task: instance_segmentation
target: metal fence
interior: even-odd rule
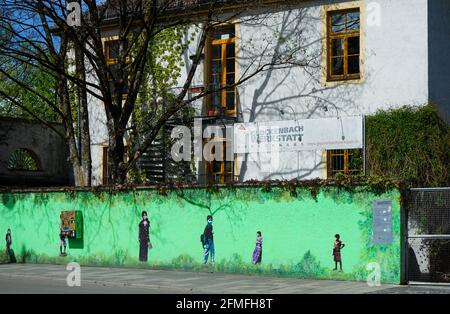
[[[426,189],[411,189],[408,208],[407,219],[408,238],[407,270],[408,278],[409,282],[450,283],[450,188],[430,188]]]

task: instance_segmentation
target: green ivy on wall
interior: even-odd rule
[[[376,115],[366,117],[367,155],[367,172],[373,175],[383,175],[407,182],[409,186],[418,187],[433,187],[450,185],[450,127],[439,115],[438,110],[431,105],[420,107],[414,107],[406,106],[399,109],[380,111]]]

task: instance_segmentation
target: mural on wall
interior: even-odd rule
[[[350,191],[326,185],[313,194],[309,188],[298,188],[294,191],[272,186],[270,190],[257,187],[222,188],[215,190],[195,188],[171,190],[164,194],[157,190],[135,190],[116,192],[59,192],[18,194],[10,193],[0,193],[0,229],[14,226],[15,234],[14,239],[19,261],[45,263],[67,263],[67,258],[85,265],[173,268],[200,272],[205,262],[214,262],[214,271],[347,280],[366,280],[368,275],[367,264],[375,262],[380,265],[382,283],[400,283],[400,191],[393,189],[377,195],[361,187]],[[68,256],[60,259],[51,248],[54,235],[60,224],[58,219],[61,208],[69,208],[82,212],[84,222],[83,245],[72,247],[70,238]],[[379,199],[391,201],[391,226],[392,240],[388,243],[373,243],[374,224],[373,203]],[[330,257],[330,239],[338,232],[348,245],[345,249],[345,265],[343,272],[332,271],[336,265]],[[213,237],[213,219],[203,230],[202,255],[194,252],[199,252],[199,243],[198,229],[191,226],[204,225],[206,216],[214,217],[214,230],[221,231]],[[264,239],[264,260],[262,264],[262,235],[257,234],[256,243],[247,239],[254,239],[255,226],[271,236]],[[152,207],[152,229],[149,221],[142,216],[142,209]],[[136,243],[136,217],[143,217],[139,224],[139,247]],[[148,250],[152,245],[156,248],[148,259]]]
[[[59,234],[60,244],[60,256],[67,256],[67,249],[68,241],[73,241],[82,239],[83,235],[83,227],[82,212],[74,210],[68,210],[60,212],[60,230]]]
[[[148,215],[146,211],[143,211],[141,214],[142,219],[139,224],[139,260],[142,262],[147,262],[148,260],[148,252],[152,247],[152,245],[150,239],[150,222],[148,218]]]
[[[60,240],[60,256],[67,256],[67,251],[66,253],[67,245],[67,234],[65,233],[63,228],[60,228],[60,232],[59,236]]]
[[[256,246],[253,253],[252,258],[252,263],[255,265],[260,264],[262,260],[262,241],[263,241],[261,232],[257,230]]]
[[[6,244],[6,258],[8,263],[15,263],[16,261],[15,255],[13,249],[11,248],[12,244],[12,238],[11,229],[9,228],[8,227],[5,238]]]
[[[66,238],[76,238],[76,216],[75,218],[76,212],[74,211],[62,211],[60,215],[61,221],[61,234]]]

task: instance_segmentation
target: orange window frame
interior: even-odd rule
[[[114,65],[118,63],[118,58],[110,58],[110,44],[117,42],[118,44],[119,40],[108,40],[110,41],[105,41],[105,57],[107,65]]]
[[[115,43],[119,43],[119,40],[117,39],[113,39],[115,40],[109,40],[104,42],[104,51],[105,55],[106,63],[108,67],[115,65],[117,65],[119,62],[118,58],[110,58],[110,44]],[[112,81],[112,78],[111,78],[109,73],[107,74],[108,80]],[[127,91],[123,93],[125,99],[127,95]],[[127,57],[125,62],[129,62],[129,57]],[[115,97],[113,94],[113,98]]]
[[[330,81],[339,81],[356,79],[360,79],[361,75],[361,69],[359,69],[359,73],[349,74],[348,71],[348,58],[352,56],[358,56],[359,62],[361,59],[361,50],[357,55],[355,54],[349,55],[348,46],[348,38],[358,37],[361,41],[361,18],[360,21],[360,26],[358,30],[347,30],[347,13],[357,12],[360,13],[360,8],[352,9],[340,10],[327,12],[327,79]],[[343,75],[332,75],[332,61],[333,57],[332,52],[332,43],[333,39],[343,39],[344,43],[343,56]],[[333,33],[332,28],[332,16],[336,14],[344,14],[344,21],[345,31],[338,33]]]
[[[335,150],[326,150],[327,156],[326,166],[327,170],[327,178],[331,178],[338,173],[342,173],[345,175],[349,175],[360,172],[362,170],[358,168],[350,168],[350,161],[351,157],[355,157],[359,154],[356,149],[339,149]],[[341,157],[343,163],[341,167],[338,165],[336,169],[333,163],[333,157]]]
[[[227,85],[227,59],[232,59],[227,57],[227,53],[228,45],[232,44],[236,45],[236,39],[234,36],[233,38],[212,40],[210,44],[212,50],[214,46],[221,46],[221,88]],[[227,116],[236,116],[237,111],[236,108],[236,92],[234,95],[234,109],[232,110],[226,109],[228,108],[227,99],[227,88],[225,88],[220,91],[220,104]],[[214,58],[210,57],[209,66],[210,67],[209,82],[213,81],[212,80],[212,67],[213,59]],[[236,55],[232,58],[236,61]],[[212,102],[210,98],[210,107]]]

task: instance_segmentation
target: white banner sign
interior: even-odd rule
[[[363,147],[363,116],[348,116],[350,117],[277,121],[250,123],[238,123],[234,124],[234,133],[235,153],[243,153],[281,151],[318,150],[325,149],[354,149]]]

